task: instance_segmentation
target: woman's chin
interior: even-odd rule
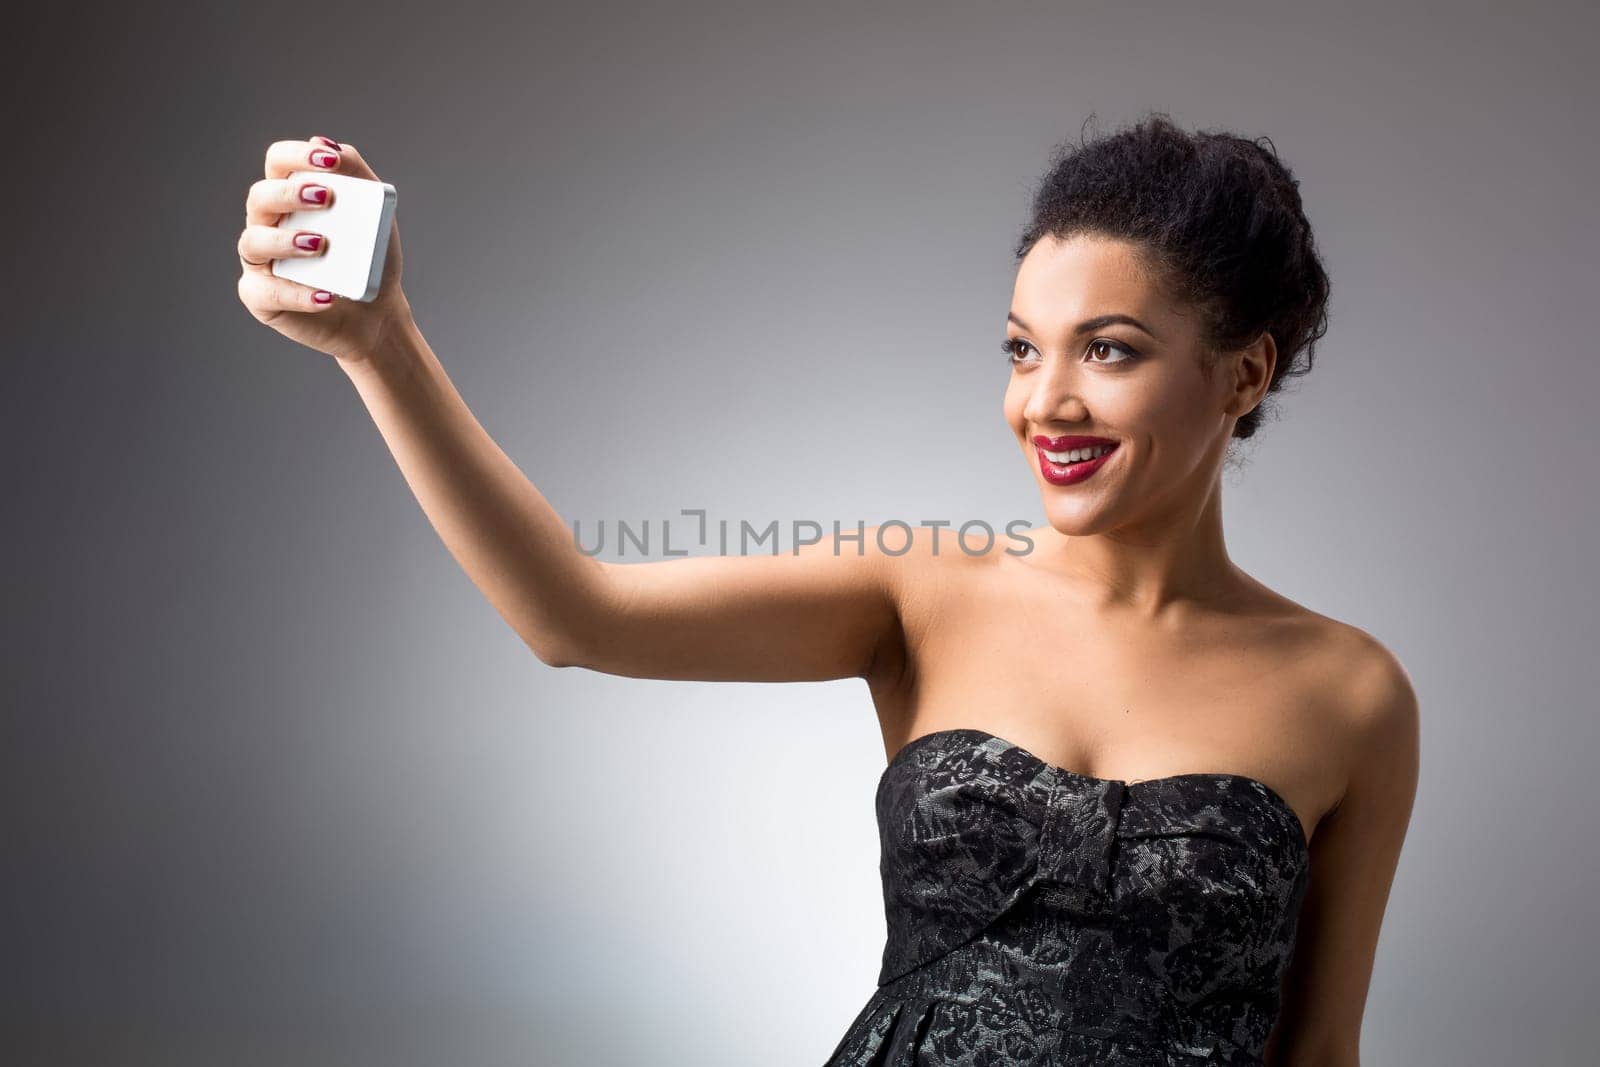
[[[1047,490],[1043,498],[1044,512],[1047,523],[1052,529],[1066,536],[1087,536],[1103,532],[1111,527],[1104,509],[1088,501],[1063,501],[1057,494],[1056,499],[1051,499],[1053,493]]]

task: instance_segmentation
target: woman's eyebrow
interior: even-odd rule
[[[1162,340],[1156,333],[1136,318],[1121,313],[1111,313],[1092,318],[1078,324],[1072,331],[1073,335],[1094,331],[1109,325],[1122,324],[1134,326],[1158,341]],[[1008,312],[1008,320],[1031,333],[1035,332],[1014,312]]]

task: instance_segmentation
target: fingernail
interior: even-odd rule
[[[311,162],[318,167],[331,168],[336,165],[338,158],[334,153],[323,151],[311,152]]]
[[[313,299],[316,303],[323,304],[328,304],[332,302],[334,296],[330,292],[318,290],[313,295]]]
[[[326,146],[337,150],[340,146],[337,142],[321,135],[315,135],[313,140],[321,143]]]
[[[322,236],[315,234],[299,234],[294,239],[294,245],[299,248],[310,251],[315,251],[321,246],[322,240]]]
[[[301,199],[307,202],[320,204],[325,203],[327,199],[328,191],[325,187],[315,186],[304,186],[301,191]]]

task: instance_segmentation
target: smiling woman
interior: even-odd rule
[[[1409,815],[1417,768],[1417,709],[1405,670],[1370,636],[1293,604],[1238,572],[1222,548],[1219,474],[1230,443],[1256,433],[1266,398],[1310,367],[1313,344],[1326,332],[1329,285],[1289,171],[1261,144],[1223,133],[1187,134],[1161,116],[1059,155],[1040,187],[1023,240],[1003,349],[1010,371],[1004,414],[1036,476],[1051,530],[1035,557],[943,579],[966,595],[941,596],[945,617],[906,624],[906,652],[876,700],[898,749],[877,789],[888,935],[878,987],[828,1061],[830,1067],[992,1062],[1065,1064],[1354,1063],[1377,932]],[[1022,656],[974,635],[1070,632],[1071,658]],[[1133,768],[1130,777],[1103,777],[1072,768],[1093,764]]]
[[[1223,538],[1220,477],[1230,442],[1255,435],[1265,400],[1304,368],[1325,328],[1328,287],[1292,177],[1270,148],[1226,133],[1186,133],[1161,115],[1062,153],[1043,180],[1023,239],[1007,323],[1005,412],[1049,519],[1026,554],[938,551],[937,530],[918,529],[902,552],[884,550],[879,528],[778,556],[693,557],[627,565],[581,553],[560,516],[473,417],[420,332],[401,288],[398,224],[392,231],[383,289],[372,303],[331,302],[269,273],[272,258],[305,254],[274,223],[304,201],[304,184],[287,177],[307,164],[377,181],[353,146],[328,139],[275,143],[246,204],[239,295],[260,322],[335,357],[354,385],[431,523],[473,581],[543,663],[645,678],[762,681],[864,679],[890,759],[876,791],[887,936],[876,988],[826,1060],[830,1067],[925,1067],[938,1064],[1354,1064],[1377,937],[1411,808],[1418,762],[1418,710],[1406,671],[1375,638],[1276,594],[1230,561]]]

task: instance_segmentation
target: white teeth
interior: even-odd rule
[[[1043,450],[1045,456],[1052,462],[1061,465],[1085,461],[1102,455],[1111,450],[1114,446],[1110,445],[1099,445],[1089,448],[1077,449],[1064,452],[1054,452]]]

